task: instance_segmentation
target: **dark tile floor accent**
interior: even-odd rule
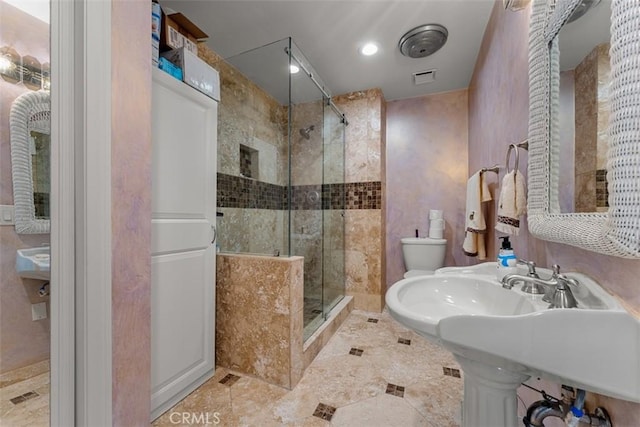
[[[400,338],[398,339],[398,343],[407,345],[411,345],[411,341],[410,339]]]
[[[39,394],[33,391],[31,391],[24,394],[10,399],[10,401],[14,404],[18,404],[28,400],[39,396]]]
[[[352,355],[358,356],[362,356],[364,350],[356,348],[351,348],[349,354]]]
[[[390,394],[394,396],[400,397],[404,397],[405,386],[399,386],[394,384],[388,383],[387,385],[386,394]]]
[[[457,378],[461,378],[460,371],[459,369],[453,368],[443,367],[443,372],[445,376],[451,376]]]
[[[378,323],[378,319],[374,318],[368,318],[367,322],[372,323]]]
[[[241,378],[242,377],[232,374],[227,374],[226,376],[219,381],[219,383],[224,384],[230,387],[231,386]]]
[[[332,418],[335,413],[336,409],[335,407],[321,403],[319,403],[314,412],[312,415],[327,421],[331,421]]]

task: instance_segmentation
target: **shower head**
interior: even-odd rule
[[[299,131],[301,136],[308,140],[310,139],[310,135],[309,133],[315,129],[314,125],[310,125],[309,127],[305,128],[301,128]]]

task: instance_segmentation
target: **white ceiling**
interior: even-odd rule
[[[381,88],[388,101],[459,89],[468,87],[484,32],[495,0],[294,0],[284,1],[262,0],[183,0],[161,1],[162,6],[184,14],[209,35],[208,46],[223,57],[227,58],[290,36],[301,50],[333,95],[372,88]],[[449,30],[448,41],[442,49],[430,56],[419,59],[405,57],[399,52],[398,41],[404,33],[420,25],[438,22]],[[436,68],[436,82],[417,86],[413,84],[412,73]],[[376,41],[381,51],[373,57],[362,57],[357,50],[367,41]],[[254,68],[259,71],[264,64],[256,63]]]
[[[575,68],[592,50],[595,46],[609,41],[610,37],[610,30],[611,0],[602,0],[598,5],[594,7],[579,19],[573,22],[564,25],[559,34],[560,64],[561,70],[570,70]]]

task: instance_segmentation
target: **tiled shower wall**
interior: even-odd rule
[[[287,220],[283,207],[286,202],[284,188],[288,181],[287,166],[288,162],[287,131],[287,111],[278,102],[204,45],[199,44],[199,56],[220,72],[221,94],[218,116],[218,211],[225,215],[217,219],[219,246],[224,252],[232,252],[270,254],[286,252],[285,233],[288,227]],[[246,177],[241,173],[241,151],[258,151],[257,158],[252,158],[252,170],[258,170],[258,176]]]
[[[301,377],[304,370],[303,351],[303,260],[299,257],[279,258],[247,255],[219,254],[217,258],[216,339],[216,364],[225,367],[255,375],[271,383],[288,388],[294,387]]]
[[[380,311],[384,308],[385,280],[386,269],[383,261],[385,257],[385,196],[386,103],[382,93],[378,88],[365,91],[355,92],[335,97],[334,101],[348,119],[349,125],[346,129],[346,164],[345,168],[347,187],[352,186],[357,189],[358,198],[353,200],[351,195],[347,195],[347,208],[345,215],[346,294],[354,297],[354,308],[370,311]]]
[[[292,112],[292,254],[305,256],[305,285],[308,291],[319,290],[321,238],[325,239],[323,257],[339,265],[345,255],[346,293],[354,296],[355,308],[379,311],[383,308],[383,267],[381,261],[384,252],[382,211],[385,105],[381,90],[374,89],[335,97],[334,101],[348,119],[345,142],[335,133],[332,138],[322,138],[324,113],[321,103],[296,104]],[[287,252],[287,163],[287,110],[275,100],[201,43],[198,54],[221,73],[221,102],[219,108],[218,154],[218,210],[225,215],[218,219],[220,248],[226,252],[257,253],[270,254]],[[259,179],[241,177],[240,145],[259,151]],[[334,282],[338,289],[342,284],[340,269],[328,268],[325,272],[325,283],[329,289]],[[307,141],[297,130],[311,125],[315,127]],[[344,220],[341,214],[343,192],[346,199]],[[344,149],[345,180],[341,161]],[[296,247],[304,248],[303,253],[296,252]],[[344,242],[342,235],[343,220],[345,229]],[[340,132],[336,125],[330,132]]]
[[[607,137],[607,129],[609,117],[608,89],[610,70],[609,44],[605,43],[596,47],[576,66],[574,74],[575,84],[575,122],[568,125],[575,127],[575,212],[582,212],[607,211],[608,205],[607,200],[608,194],[606,186]],[[592,119],[597,116],[597,120]]]

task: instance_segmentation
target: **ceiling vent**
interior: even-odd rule
[[[400,50],[403,55],[413,58],[422,58],[430,55],[436,52],[446,43],[448,36],[448,31],[444,26],[437,24],[427,24],[415,28],[404,34],[401,38],[398,45]]]
[[[413,77],[414,85],[418,85],[430,83],[435,81],[435,77],[436,69],[431,69],[433,70],[427,70],[413,73]]]

